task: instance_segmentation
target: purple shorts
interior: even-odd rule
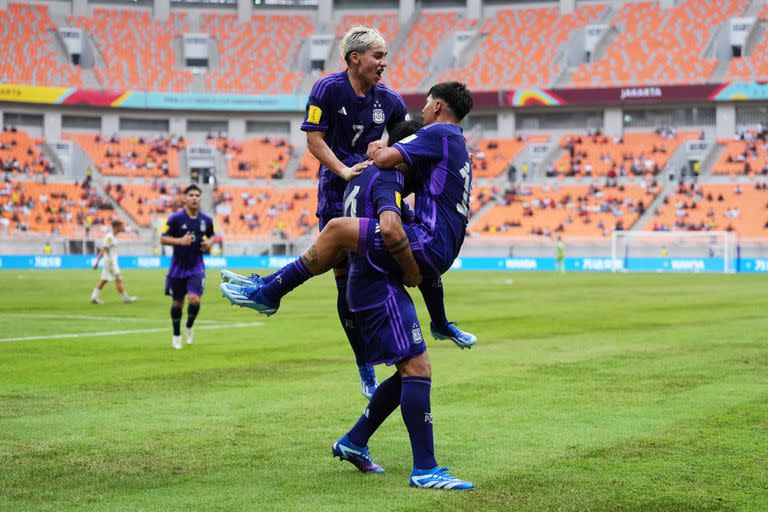
[[[401,276],[402,271],[397,262],[391,255],[382,238],[378,226],[378,221],[374,219],[360,218],[358,248],[356,253],[366,258],[371,265],[382,273],[390,273]],[[412,224],[404,224],[403,228],[409,239],[411,249],[423,277],[431,279],[439,278],[442,273],[429,254],[425,244],[422,240],[426,237],[420,226]]]
[[[385,302],[373,308],[354,312],[354,316],[365,344],[365,359],[368,364],[372,365],[383,363],[390,365],[405,361],[421,354],[426,351],[426,346],[414,305],[409,295],[402,286],[394,286],[390,288],[391,293]]]
[[[347,183],[327,169],[321,176],[318,185],[318,206],[316,214],[319,220],[319,230],[322,231],[329,221],[335,218],[343,216],[343,197]]]
[[[195,295],[199,297],[203,295],[205,284],[205,275],[196,275],[185,278],[173,278],[169,276],[166,276],[165,288],[165,295],[171,296],[175,300],[182,300],[187,295]]]

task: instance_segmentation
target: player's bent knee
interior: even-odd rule
[[[402,377],[416,377],[431,378],[431,363],[426,352],[424,352],[419,355],[397,364],[398,371]]]
[[[200,304],[200,297],[201,296],[191,294],[187,295],[188,304]]]

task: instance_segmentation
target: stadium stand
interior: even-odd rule
[[[657,2],[630,2],[623,5],[613,24],[618,28],[618,34],[600,61],[580,65],[572,76],[572,85],[579,87],[660,84],[699,83],[708,81],[717,65],[717,60],[702,57],[712,32],[711,28],[716,27],[731,17],[742,15],[749,4],[749,0],[722,0],[714,2],[703,2],[696,0],[687,0],[670,9],[660,9]]]
[[[0,31],[3,35],[3,50],[0,54],[0,77],[6,82],[14,83],[82,87],[82,81],[79,68],[71,64],[62,62],[55,53],[51,34],[56,28],[49,16],[48,7],[44,5],[31,5],[11,2],[6,10],[0,10]]]
[[[548,187],[523,185],[510,187],[500,199],[502,204],[494,205],[471,226],[472,235],[517,236],[551,236],[557,234],[572,237],[607,237],[615,229],[629,229],[653,200],[658,192],[658,186],[651,183],[645,186],[631,185],[603,188],[592,185],[576,185],[562,186],[556,189]]]
[[[306,149],[305,152],[300,163],[295,175],[296,179],[318,179],[319,168],[320,164],[318,160]]]
[[[561,69],[555,57],[561,45],[567,41],[571,31],[584,27],[589,23],[597,21],[605,9],[605,5],[588,4],[580,6],[574,13],[561,16],[558,7],[530,7],[515,9],[503,9],[482,24],[479,31],[485,36],[470,62],[467,66],[442,73],[437,81],[451,80],[458,76],[465,80],[470,89],[477,91],[511,88],[542,87],[549,86]]]
[[[107,183],[103,188],[141,227],[150,227],[156,220],[163,220],[173,212],[182,207],[182,191],[180,185],[170,185],[156,180],[151,184],[143,184]]]
[[[377,28],[390,46],[398,35],[400,28],[398,14],[389,14],[368,14],[364,15],[352,14],[345,15],[336,27],[336,38],[342,38],[350,28],[355,25],[362,25]]]
[[[134,136],[126,137],[115,136],[107,137],[91,134],[70,133],[64,135],[64,139],[73,140],[79,144],[103,175],[108,176],[155,177],[179,177],[179,171],[178,152],[184,148],[186,144],[183,138],[171,135],[152,139],[146,139]]]
[[[749,56],[734,57],[730,62],[728,71],[724,78],[723,82],[736,82],[740,81],[744,82],[761,81],[768,79],[768,38],[764,32],[762,37]],[[768,5],[763,5],[759,17],[760,20],[765,20],[768,16]]]
[[[114,90],[137,89],[166,92],[186,92],[192,79],[192,72],[178,68],[176,54],[171,45],[171,41],[189,30],[185,13],[171,14],[167,21],[158,21],[148,12],[98,8],[93,11],[93,17],[70,17],[70,23],[92,34],[107,66],[93,68],[94,73],[103,87]]]
[[[265,137],[263,138],[240,141],[222,138],[208,138],[208,144],[212,143],[224,154],[227,161],[228,176],[243,179],[282,179],[285,174],[286,168],[293,154],[293,147],[284,139],[272,139]]]
[[[737,140],[722,139],[717,142],[725,146],[714,165],[712,169],[713,174],[745,175],[752,176],[759,174],[768,174],[768,145],[765,131],[760,135],[754,132],[749,132]]]
[[[43,143],[44,139],[30,137],[26,132],[11,128],[0,133],[0,167],[7,177],[11,173],[15,178],[20,174],[30,175],[35,174],[49,175],[55,173],[55,168],[38,149],[38,145]]]
[[[675,194],[671,194],[665,198],[664,203],[656,212],[652,222],[645,226],[645,230],[662,231],[734,231],[742,237],[765,237],[768,232],[768,184],[755,182],[747,184],[706,184],[680,185]]]
[[[564,176],[605,176],[612,178],[620,176],[657,175],[665,166],[669,158],[685,140],[699,138],[700,132],[679,132],[664,129],[653,132],[628,132],[619,138],[606,136],[599,133],[595,135],[584,135],[572,134],[561,137],[560,146],[566,150],[560,157],[554,167],[554,173]],[[552,174],[551,169],[547,174]]]
[[[201,18],[201,29],[211,34],[218,44],[219,58],[219,68],[208,72],[206,78],[207,90],[224,93],[273,94],[288,94],[294,92],[301,81],[303,74],[290,70],[290,66],[296,57],[302,41],[313,32],[314,26],[309,15],[254,15],[249,23],[239,23],[236,15],[203,14]]]
[[[14,233],[33,232],[66,236],[71,237],[92,235],[99,236],[98,228],[105,225],[118,216],[109,203],[96,194],[89,185],[83,185],[75,183],[50,183],[26,181],[5,180],[0,186],[0,233]]]
[[[214,203],[218,230],[232,237],[253,235],[272,236],[278,239],[290,239],[307,234],[318,224],[315,214],[317,206],[317,190],[313,187],[300,187],[281,189],[264,186],[249,187],[231,186],[221,186],[214,195]]]
[[[417,90],[419,86],[429,74],[430,64],[437,49],[443,41],[457,31],[468,30],[475,26],[477,20],[466,20],[457,13],[422,13],[407,38],[400,51],[391,58],[391,66],[387,71],[388,79],[391,83],[393,88],[398,91],[408,91]]]
[[[473,147],[474,155],[473,177],[477,178],[495,178],[501,176],[508,168],[511,163],[528,144],[547,142],[550,136],[544,135],[533,135],[531,136],[522,136],[512,139],[487,139],[478,141]]]

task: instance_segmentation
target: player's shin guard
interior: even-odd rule
[[[436,279],[423,279],[422,283],[418,286],[423,297],[431,319],[431,323],[441,329],[446,327],[448,322],[445,309],[443,288],[441,278],[437,277]]]
[[[180,326],[182,314],[182,308],[178,307],[171,306],[170,312],[173,328],[173,336],[180,336]]]
[[[200,303],[195,304],[189,303],[187,311],[187,315],[186,328],[192,328],[194,324],[196,318],[200,310]]]
[[[347,434],[349,439],[355,444],[361,446],[367,446],[369,439],[392,412],[400,405],[402,389],[402,380],[399,373],[395,373],[392,377],[388,378],[379,385],[373,395],[369,404],[364,412],[353,427]]]
[[[365,355],[364,351],[365,343],[352,313],[349,308],[346,297],[347,279],[347,275],[335,277],[338,292],[337,305],[337,309],[339,318],[355,357],[358,367],[366,366]]]
[[[413,454],[414,468],[423,469],[434,468],[437,464],[434,454],[433,428],[430,401],[431,379],[424,377],[406,377],[402,379],[401,404],[401,413],[409,434]]]

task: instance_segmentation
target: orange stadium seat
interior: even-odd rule
[[[212,139],[208,142],[214,142],[217,148],[224,153],[227,162],[228,176],[235,178],[258,179],[278,179],[284,176],[286,167],[292,155],[293,147],[284,139],[271,139],[267,138],[251,139],[243,141],[236,141],[229,139]]]
[[[470,29],[476,24],[476,20],[466,20],[457,13],[422,13],[413,28],[399,52],[391,58],[391,66],[387,69],[386,73],[393,88],[398,91],[414,91],[429,74],[430,64],[435,52],[442,41],[456,32]]]
[[[38,149],[38,145],[43,143],[45,139],[33,138],[23,131],[2,131],[0,135],[0,170],[11,173],[15,176],[22,174],[51,174],[56,171],[51,164]]]
[[[652,174],[654,169],[662,170],[671,156],[685,140],[698,138],[698,132],[679,132],[673,137],[665,138],[653,132],[628,132],[623,135],[623,142],[618,143],[612,138],[604,136],[567,135],[562,138],[560,144],[564,148],[569,148],[569,141],[573,141],[574,153],[574,165],[571,169],[571,158],[569,150],[564,152],[555,165],[555,170],[559,175],[580,176],[606,176],[613,170],[617,176],[645,175]],[[633,165],[636,171],[632,171]]]
[[[528,144],[545,142],[549,140],[549,136],[545,135],[534,135],[523,138],[509,139],[488,139],[478,141],[473,169],[473,176],[476,178],[495,178],[502,175],[506,170],[510,164]]]
[[[315,214],[317,207],[317,190],[313,187],[300,187],[281,189],[266,187],[251,187],[221,186],[214,196],[218,230],[230,237],[259,235],[258,236],[290,239],[305,235],[313,230],[318,222]]]
[[[134,136],[113,138],[89,134],[73,134],[63,134],[66,139],[73,140],[79,144],[103,175],[108,176],[159,177],[165,176],[174,178],[179,176],[179,167],[178,152],[185,147],[185,142],[177,137],[169,136],[153,139],[145,139]]]
[[[470,63],[464,67],[442,73],[437,81],[453,80],[460,78],[473,90],[493,90],[511,88],[544,87],[550,85],[560,71],[556,56],[561,45],[566,42],[572,31],[597,21],[605,9],[605,5],[581,5],[574,13],[560,16],[559,7],[534,7],[515,9],[502,9],[479,28],[484,36]]]
[[[295,175],[296,179],[318,179],[318,177],[320,162],[306,149]]]
[[[768,80],[768,38],[764,33],[762,38],[749,56],[734,58],[730,61],[728,72],[722,82],[753,82],[757,81],[762,82]],[[768,15],[768,5],[763,5],[759,18],[764,21]]]
[[[629,229],[655,197],[657,191],[636,186],[605,188],[583,185],[563,186],[556,189],[538,186],[522,186],[513,192],[505,194],[506,205],[495,205],[471,226],[472,235],[510,236],[551,235],[558,234],[571,237],[608,237],[620,222],[622,229]]]
[[[50,32],[57,28],[49,17],[47,5],[32,5],[16,3],[10,3],[7,9],[0,11],[0,31],[3,35],[3,50],[0,54],[0,75],[4,82],[43,85],[68,86],[83,86],[79,67],[62,61],[62,57],[57,57],[53,39]]]
[[[142,227],[151,227],[153,220],[163,220],[175,211],[182,207],[182,193],[178,185],[169,186],[158,182],[154,184],[131,184],[119,183],[114,185],[110,183],[104,186],[106,192]]]
[[[702,184],[695,187],[688,185],[679,188],[675,194],[670,194],[658,210],[654,219],[645,226],[644,230],[687,231],[734,231],[742,237],[765,237],[768,233],[768,188],[763,184],[750,183],[741,185],[723,184]]]
[[[190,30],[184,13],[170,15],[167,21],[159,21],[153,18],[151,13],[125,10],[96,8],[92,17],[70,17],[70,23],[85,30],[93,35],[97,46],[106,63],[104,68],[93,68],[97,78],[105,88],[116,90],[129,89],[138,89],[167,92],[186,92],[192,79],[192,72],[177,67],[177,57],[170,42]]]
[[[69,237],[86,236],[86,226],[91,236],[100,235],[99,226],[105,226],[114,218],[119,218],[108,202],[100,197],[91,189],[75,183],[43,183],[27,181],[7,181],[0,185],[0,220],[0,232],[7,231],[12,233],[31,232],[55,234]]]
[[[297,55],[301,42],[313,32],[314,26],[309,15],[254,15],[248,23],[239,23],[235,14],[202,14],[201,19],[201,29],[211,34],[218,44],[219,58],[219,69],[206,73],[206,86],[208,90],[223,93],[272,94],[290,94],[294,92],[303,78],[303,73],[293,71],[289,68]]]
[[[347,15],[346,14],[336,28],[336,37],[341,38],[345,35],[347,31],[355,25],[361,25],[376,28],[382,35],[389,46],[397,36],[400,29],[398,14],[390,14]]]
[[[718,143],[725,146],[723,150],[720,154],[712,169],[713,174],[746,175],[768,174],[768,145],[758,140],[753,141],[743,140],[719,140]]]
[[[572,85],[579,87],[657,84],[699,83],[708,81],[717,65],[717,60],[702,57],[710,36],[710,29],[732,17],[742,15],[750,4],[749,0],[722,0],[715,2],[704,2],[697,0],[687,0],[670,9],[661,9],[657,2],[635,2],[625,3],[613,23],[618,29],[619,33],[599,61],[580,65],[572,76]]]

